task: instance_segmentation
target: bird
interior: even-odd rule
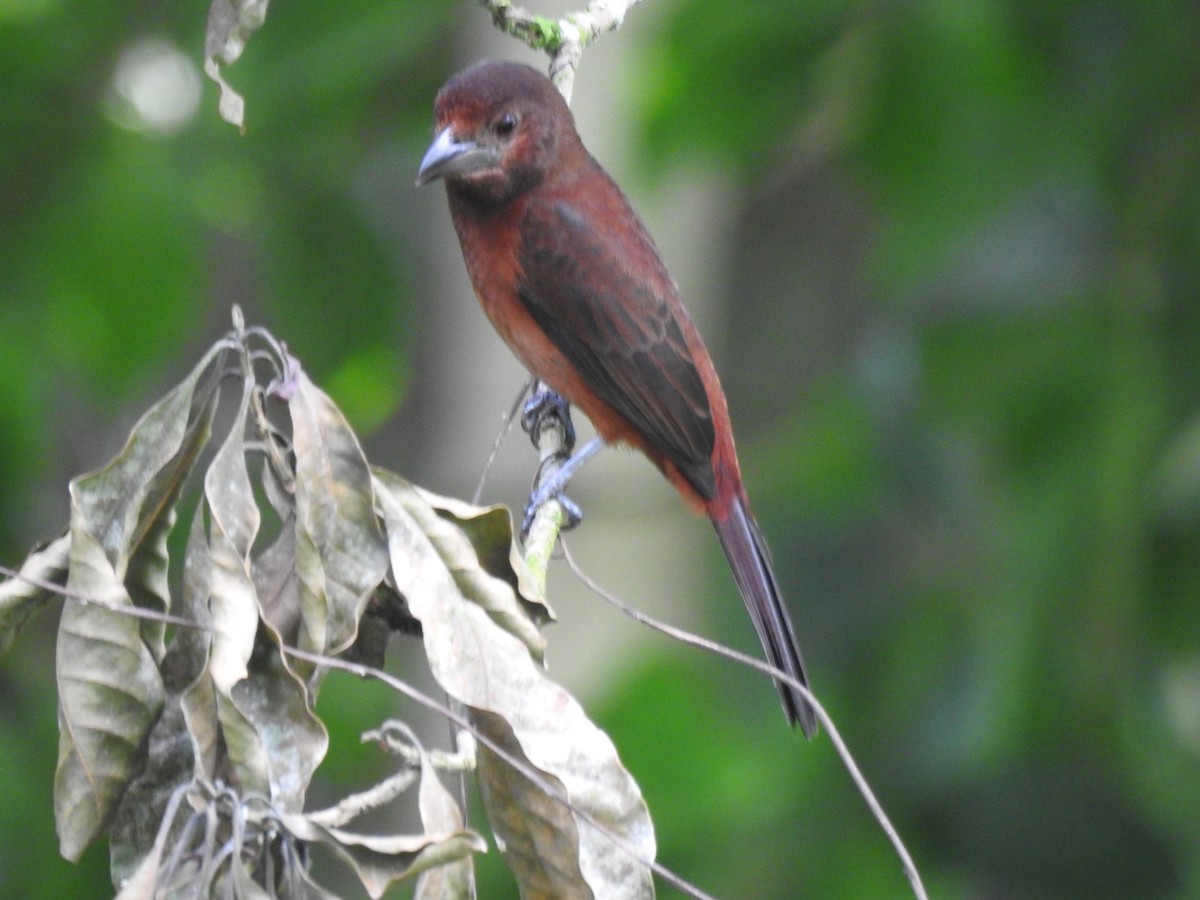
[[[507,61],[485,59],[449,78],[434,103],[435,137],[419,167],[416,186],[443,180],[452,220],[475,293],[494,327],[530,373],[587,415],[603,445],[627,445],[641,452],[662,471],[690,508],[710,518],[770,664],[808,687],[806,670],[763,535],[752,514],[740,472],[727,402],[710,355],[654,242],[620,188],[583,145],[567,103],[549,78],[530,66]],[[800,692],[777,678],[775,682],[788,723],[811,739],[818,731],[815,710]]]

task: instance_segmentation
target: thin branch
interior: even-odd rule
[[[504,441],[511,430],[513,424],[518,417],[522,404],[536,382],[531,379],[521,389],[508,413],[504,417],[501,428],[495,438],[476,487],[471,499],[471,503],[476,506],[480,505],[484,491],[486,482],[497,458]]]
[[[103,608],[112,612],[161,623],[207,631],[206,627],[192,620],[132,605],[115,604],[82,595],[68,590],[61,585],[28,575],[4,565],[0,565],[0,574],[25,582],[44,591],[62,596],[64,599],[91,606]]]
[[[562,544],[564,556],[573,573],[585,586],[602,599],[636,621],[682,642],[724,657],[743,665],[765,673],[797,690],[806,701],[810,703],[849,774],[901,861],[903,869],[918,900],[927,900],[927,895],[918,871],[903,842],[850,753],[831,717],[807,686],[787,673],[753,657],[701,636],[653,618],[627,604],[586,574],[578,565],[563,540]]]
[[[574,77],[584,48],[602,35],[620,29],[627,11],[640,0],[591,0],[584,11],[569,13],[558,20],[536,15],[508,0],[479,0],[480,4],[490,12],[495,26],[501,31],[522,41],[535,50],[543,50],[551,56],[549,75],[569,104],[571,98]]]
[[[539,505],[524,541],[524,558],[540,596],[545,594],[549,563],[567,515],[558,499],[552,498]],[[554,477],[558,470],[569,458],[570,451],[567,432],[567,423],[560,415],[546,415],[539,418],[536,425],[537,431],[532,437],[538,449],[540,461],[533,489],[535,495],[542,483]],[[536,394],[541,387],[535,379],[531,391]]]
[[[409,767],[392,775],[366,790],[343,798],[333,806],[322,810],[306,813],[307,818],[316,824],[326,827],[340,827],[366,812],[382,806],[390,802],[410,787],[417,778],[417,772]]]
[[[413,745],[397,734],[396,722],[388,720],[378,728],[366,731],[361,736],[361,741],[379,743],[390,753],[398,757],[409,766],[418,768],[421,764],[421,749]],[[476,768],[476,756],[473,745],[452,753],[436,749],[425,750],[425,755],[431,765],[437,770],[447,772],[457,772],[472,771]],[[469,731],[464,735],[469,737]]]

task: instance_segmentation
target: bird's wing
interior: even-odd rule
[[[518,286],[519,296],[536,322],[600,398],[622,416],[707,499],[716,493],[711,459],[715,442],[713,418],[705,387],[678,318],[686,315],[674,286],[649,239],[618,193],[619,221],[632,224],[627,228],[595,227],[576,204],[558,197],[531,200],[523,216],[520,262],[524,278]]]

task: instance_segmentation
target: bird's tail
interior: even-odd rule
[[[773,572],[766,543],[744,500],[737,498],[732,504],[728,516],[720,520],[713,518],[713,523],[770,664],[787,673],[807,687],[808,682],[799,648]],[[818,731],[817,719],[812,708],[797,691],[782,682],[776,681],[785,714],[793,728],[798,722],[806,738],[812,739]]]

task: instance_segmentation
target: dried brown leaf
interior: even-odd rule
[[[476,725],[524,758],[547,781],[562,784],[562,793],[549,794],[497,757],[481,752],[479,759],[491,823],[505,847],[521,848],[507,858],[524,889],[540,884],[550,896],[583,896],[576,873],[582,873],[586,888],[598,896],[640,898],[654,896],[650,870],[574,811],[582,811],[633,847],[647,861],[656,853],[653,826],[637,785],[621,764],[611,740],[590,721],[570,693],[546,677],[523,643],[499,625],[477,604],[467,600],[426,525],[440,523],[419,493],[397,476],[376,470],[376,496],[388,536],[393,575],[414,616],[421,621],[426,652],[434,677],[450,695],[469,707]],[[575,834],[564,823],[562,799],[569,803]]]

